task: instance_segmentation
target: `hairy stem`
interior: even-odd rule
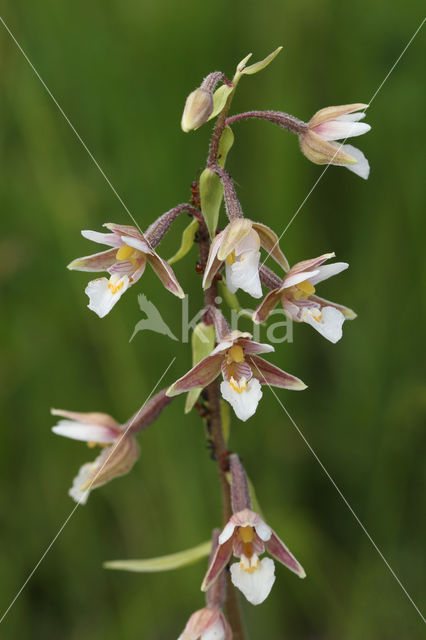
[[[275,124],[296,134],[304,133],[307,129],[308,125],[302,121],[287,113],[269,110],[259,111],[261,110],[254,110],[242,113],[226,118],[224,125],[226,126],[241,120],[254,118],[266,120]]]
[[[219,379],[215,379],[206,389],[209,406],[209,430],[212,443],[214,456],[217,463],[221,485],[223,520],[223,526],[227,523],[232,514],[232,507],[230,487],[226,475],[229,470],[228,454],[222,426]],[[228,573],[227,580],[226,601],[225,608],[232,631],[234,640],[246,640],[247,638],[242,618],[237,593]],[[217,167],[217,160],[219,141],[225,127],[225,123],[232,97],[232,92],[225,106],[216,122],[211,141],[207,165],[211,167]],[[199,226],[199,250],[201,267],[205,270],[210,246],[210,238],[204,221]],[[203,319],[208,325],[213,323],[212,315],[208,310],[209,306],[217,307],[217,298],[218,294],[216,278],[210,288],[205,291],[205,306],[207,310]]]

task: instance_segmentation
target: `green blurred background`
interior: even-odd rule
[[[138,291],[155,301],[169,326],[180,331],[180,301],[161,289],[151,269],[103,321],[87,309],[84,289],[89,277],[64,269],[70,260],[94,249],[80,234],[81,228],[99,229],[104,220],[129,224],[127,215],[3,27],[0,26],[0,125],[2,234],[0,238],[1,344],[0,607],[5,609],[75,505],[66,493],[80,465],[95,456],[84,445],[53,436],[49,407],[105,411],[124,422],[143,402],[173,357],[177,357],[164,385],[183,374],[190,367],[189,347],[153,333],[140,333],[129,343],[134,326],[142,316],[137,304]],[[241,81],[232,112],[253,108],[283,109],[306,120],[321,106],[369,100],[423,18],[421,2],[312,1],[218,2],[123,0],[15,2],[2,2],[2,15],[141,226],[189,196],[189,185],[203,165],[210,134],[209,125],[186,136],[178,127],[185,98],[205,74],[218,68],[231,76],[236,63],[250,51],[257,61],[281,44],[285,49],[267,70]],[[294,327],[295,344],[281,346],[270,360],[304,379],[310,388],[301,395],[278,390],[278,394],[418,605],[425,601],[424,546],[424,466],[421,448],[426,400],[424,369],[425,222],[422,204],[424,153],[424,33],[419,34],[376,98],[366,117],[374,130],[357,141],[371,162],[372,172],[368,183],[342,168],[330,167],[283,238],[282,247],[292,263],[331,250],[351,265],[347,272],[323,285],[320,293],[355,308],[360,317],[345,327],[344,340],[333,346],[305,325]],[[131,474],[92,493],[87,506],[78,508],[0,627],[0,636],[7,639],[158,640],[177,637],[191,612],[204,604],[199,587],[205,568],[204,562],[169,574],[142,575],[103,571],[103,560],[154,556],[181,550],[207,539],[221,516],[215,464],[210,461],[198,415],[183,416],[184,399],[178,397],[141,439],[141,458]],[[266,390],[258,412],[248,423],[233,423],[230,446],[242,455],[266,516],[305,567],[309,578],[301,581],[279,566],[273,593],[261,607],[244,606],[251,638],[357,640],[425,637],[423,623],[271,393]],[[296,138],[267,123],[250,121],[235,125],[236,142],[228,160],[246,215],[282,231],[322,171],[299,154]],[[175,268],[184,289],[193,291],[190,308],[195,313],[202,302],[195,250]],[[165,258],[175,253],[186,218],[176,222],[160,251]]]

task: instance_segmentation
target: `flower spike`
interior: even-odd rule
[[[136,227],[111,223],[103,225],[108,228],[111,233],[101,233],[88,230],[82,231],[82,236],[95,242],[108,245],[112,248],[106,251],[74,260],[68,265],[68,269],[91,272],[106,271],[110,274],[110,278],[98,278],[88,283],[85,291],[89,298],[89,308],[95,312],[101,318],[106,316],[127,289],[138,281],[145,269],[147,261],[149,262],[159,278],[167,289],[179,298],[183,298],[184,294],[170,265],[157,254],[148,240]]]
[[[342,326],[345,319],[353,319],[357,316],[351,309],[324,299],[315,295],[315,285],[322,281],[347,269],[349,265],[343,262],[339,262],[324,266],[323,263],[333,257],[335,253],[328,253],[313,259],[295,264],[286,275],[279,286],[270,291],[253,313],[253,321],[258,324],[264,322],[280,300],[286,315],[296,322],[304,322],[310,325],[328,340],[335,343],[342,338]]]
[[[299,138],[301,150],[308,159],[317,164],[331,164],[344,166],[364,179],[368,178],[370,168],[367,160],[360,150],[350,145],[336,143],[335,141],[361,135],[367,132],[371,129],[370,125],[359,122],[366,115],[361,109],[366,109],[369,105],[361,103],[352,104],[334,107],[328,107],[320,110],[312,117],[308,124],[307,130],[299,134]]]

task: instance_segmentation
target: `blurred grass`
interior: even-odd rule
[[[134,326],[140,318],[136,293],[141,291],[157,303],[167,324],[179,330],[180,302],[160,289],[152,272],[102,322],[87,310],[84,289],[88,276],[63,269],[70,260],[91,250],[79,229],[98,229],[104,221],[130,222],[124,211],[2,27],[0,31],[0,128],[2,228],[0,243],[1,340],[0,407],[3,436],[0,450],[1,490],[0,605],[6,607],[74,505],[65,494],[79,466],[93,454],[82,445],[53,437],[48,407],[105,411],[124,421],[143,402],[170,361],[176,356],[167,384],[188,369],[191,358],[187,347],[155,334],[140,333],[128,344]],[[236,63],[250,50],[258,60],[282,43],[285,50],[267,71],[241,82],[233,109],[278,108],[308,119],[320,106],[369,100],[422,19],[421,2],[301,2],[231,3],[102,1],[63,3],[3,2],[2,15],[143,229],[162,212],[188,197],[189,185],[203,164],[210,133],[207,126],[188,136],[179,131],[179,121],[185,97],[210,70],[221,69],[230,76]],[[305,326],[294,328],[295,344],[281,346],[271,360],[304,379],[310,388],[302,394],[278,393],[418,604],[425,601],[424,558],[424,467],[421,448],[426,400],[424,368],[424,142],[421,138],[425,103],[423,77],[424,33],[420,33],[367,112],[373,131],[359,141],[373,168],[367,184],[344,169],[329,168],[281,242],[291,262],[332,250],[352,265],[346,273],[323,286],[324,295],[353,307],[360,314],[337,346],[327,344]],[[178,635],[190,613],[204,602],[198,587],[205,569],[203,564],[169,574],[144,576],[102,571],[104,560],[156,556],[181,550],[204,540],[221,517],[216,472],[206,453],[202,428],[196,415],[183,416],[183,400],[179,398],[141,438],[142,458],[130,475],[94,492],[87,506],[78,510],[2,624],[2,638],[163,640]],[[301,582],[281,568],[271,596],[260,609],[244,606],[252,638],[368,639],[420,638],[423,627],[418,616],[267,389],[259,411],[247,424],[233,424],[230,446],[243,456],[266,516],[304,565],[309,577]],[[228,159],[246,215],[283,230],[322,170],[302,158],[294,138],[264,123],[249,122],[235,125],[236,143]],[[175,269],[185,291],[197,286],[190,309],[197,312],[201,299],[194,252]],[[173,255],[186,220],[180,220],[160,250],[165,257]]]

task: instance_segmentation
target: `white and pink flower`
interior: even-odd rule
[[[251,340],[251,334],[241,332],[236,330],[224,336],[213,351],[170,387],[167,392],[167,396],[174,396],[198,387],[204,388],[218,376],[222,373],[223,381],[220,386],[223,398],[230,403],[239,419],[245,421],[254,414],[262,395],[261,385],[266,384],[287,389],[302,390],[307,387],[301,380],[287,373],[263,359],[257,354],[275,351],[271,345],[259,343]]]
[[[228,564],[232,555],[239,558],[239,562],[232,564],[230,569],[232,582],[244,594],[248,601],[255,605],[262,603],[269,594],[275,580],[275,568],[273,560],[267,557],[262,559],[258,557],[266,551],[277,560],[301,578],[305,577],[305,571],[272,529],[261,519],[259,515],[249,509],[244,509],[232,515],[219,537],[219,545],[209,567],[202,585],[202,590],[208,590]]]
[[[203,289],[209,289],[214,277],[225,261],[226,284],[230,292],[235,293],[239,288],[255,298],[261,298],[262,291],[259,274],[260,248],[263,247],[277,262],[284,270],[288,270],[288,263],[278,244],[278,236],[268,227],[260,223],[256,223],[246,218],[237,218],[228,224],[213,240],[211,245],[203,280]]]
[[[288,272],[279,287],[270,291],[256,309],[253,315],[253,321],[258,324],[265,321],[276,305],[280,300],[286,315],[296,322],[304,322],[310,325],[328,340],[335,343],[342,337],[342,326],[345,319],[353,319],[357,316],[351,309],[316,296],[315,285],[347,269],[348,263],[338,262],[327,265],[322,264],[336,255],[332,253],[328,253],[316,258],[297,263]]]
[[[170,265],[155,252],[145,235],[133,226],[110,223],[104,225],[112,232],[104,233],[87,230],[81,231],[84,237],[97,243],[108,245],[110,249],[96,254],[76,259],[68,265],[68,269],[91,272],[106,271],[110,274],[109,278],[104,277],[93,280],[87,285],[85,292],[89,298],[89,309],[93,310],[99,317],[105,317],[127,289],[138,281],[144,272],[147,262],[149,262],[157,275],[168,290],[179,298],[183,298],[184,294]]]
[[[126,425],[120,425],[111,416],[101,413],[83,413],[52,409],[51,413],[66,419],[61,420],[51,430],[56,434],[73,439],[87,442],[89,447],[99,446],[103,448],[102,452],[93,462],[84,464],[74,479],[72,487],[69,491],[69,495],[80,504],[85,504],[91,490],[105,484],[115,478],[127,474],[131,469],[139,456],[139,447],[133,435],[126,432]]]
[[[367,159],[360,150],[350,145],[336,143],[337,140],[345,140],[350,137],[358,136],[368,132],[371,128],[369,124],[358,122],[365,117],[364,111],[369,105],[361,103],[356,103],[347,105],[328,107],[317,112],[308,123],[307,130],[299,134],[301,150],[308,159],[317,164],[331,164],[344,166],[364,179],[368,178],[370,168]]]

